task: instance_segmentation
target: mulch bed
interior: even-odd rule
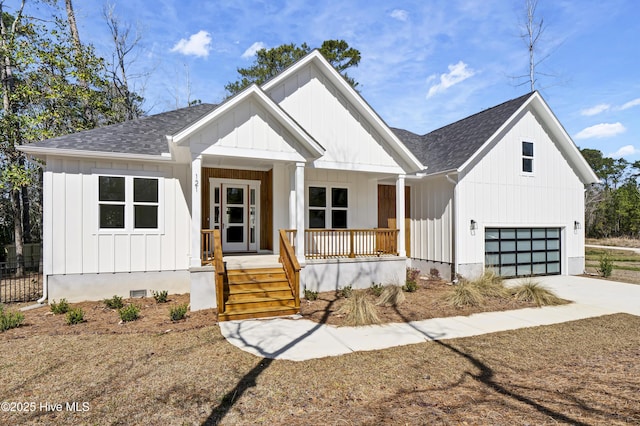
[[[533,303],[527,302],[520,302],[513,299],[488,298],[482,306],[458,308],[452,306],[442,299],[452,291],[452,285],[439,279],[420,279],[417,292],[405,292],[406,300],[398,306],[392,307],[376,306],[377,313],[382,323],[405,322],[436,318],[458,316],[467,316],[475,313],[510,310],[538,306]],[[343,325],[344,316],[338,313],[341,306],[345,303],[345,299],[339,296],[337,292],[332,291],[320,293],[315,301],[301,300],[301,316],[316,322],[340,326]],[[370,301],[375,304],[377,298],[372,294],[368,294]]]

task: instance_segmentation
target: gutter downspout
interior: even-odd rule
[[[452,213],[451,239],[452,246],[452,283],[457,284],[458,282],[458,266],[457,262],[458,258],[458,249],[456,241],[457,215],[457,184],[458,182],[451,178],[449,174],[446,174],[445,177],[453,186]]]

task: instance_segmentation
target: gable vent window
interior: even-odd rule
[[[522,142],[522,171],[528,173],[533,173],[533,157],[534,153],[533,148],[533,142]]]

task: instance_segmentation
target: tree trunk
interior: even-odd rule
[[[16,263],[17,263],[16,272],[16,277],[22,277],[24,274],[24,255],[23,257],[24,249],[23,237],[22,218],[21,190],[11,190],[11,199],[13,210],[14,231],[15,241]]]

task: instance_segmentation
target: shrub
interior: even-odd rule
[[[418,285],[416,281],[407,281],[405,285],[401,288],[405,291],[408,292],[414,292],[418,290]]]
[[[339,297],[348,298],[353,294],[353,289],[351,285],[347,285],[338,291],[338,295]]]
[[[384,289],[384,286],[380,283],[372,283],[370,289],[369,289],[374,296],[379,297],[382,293]]]
[[[168,300],[168,292],[167,290],[163,290],[158,292],[152,291],[153,296],[157,304],[158,303],[166,303]]]
[[[188,308],[188,304],[179,304],[181,305],[176,305],[170,308],[169,313],[170,319],[173,321],[178,321],[183,319],[187,316],[186,315]]]
[[[139,317],[140,308],[134,304],[130,304],[117,310],[119,315],[123,322],[128,322],[137,320]]]
[[[418,279],[421,271],[415,268],[406,268],[406,281],[412,281],[417,282]]]
[[[550,290],[543,286],[539,283],[531,280],[528,280],[512,288],[511,291],[516,300],[528,302],[534,302],[538,306],[553,305],[557,305],[565,303],[565,301],[557,296]]]
[[[420,272],[418,269],[412,268],[406,268],[406,276],[405,285],[401,288],[408,292],[413,292],[417,291],[418,287],[417,282]]]
[[[119,309],[123,308],[124,305],[122,297],[115,295],[112,298],[108,299],[104,299],[103,301],[107,308],[114,309]]]
[[[455,307],[459,308],[467,306],[479,306],[484,302],[484,298],[479,288],[471,282],[462,279],[458,284],[454,285],[449,294],[444,297],[444,300]]]
[[[52,303],[50,305],[50,309],[52,313],[57,314],[64,314],[68,312],[70,308],[70,307],[66,299],[62,299],[56,303],[56,301],[52,299]]]
[[[68,325],[72,325],[81,323],[85,321],[84,317],[84,313],[82,309],[78,307],[74,308],[71,308],[66,314],[66,322]]]
[[[0,304],[0,331],[4,331],[10,329],[19,327],[24,321],[24,316],[21,312],[5,311],[4,305]]]
[[[356,289],[337,312],[339,314],[344,314],[345,318],[344,323],[347,325],[356,326],[376,324],[380,323],[380,320],[377,314],[376,309],[372,302],[367,298],[366,291]]]
[[[309,301],[313,301],[317,299],[318,297],[318,293],[319,292],[306,289],[304,291],[305,299]]]
[[[599,268],[597,268],[597,272],[604,278],[610,277],[612,273],[614,265],[612,260],[607,252],[605,252],[600,256],[599,263]]]
[[[376,305],[389,306],[396,306],[400,304],[405,301],[405,296],[402,289],[399,285],[386,285],[376,303]]]

